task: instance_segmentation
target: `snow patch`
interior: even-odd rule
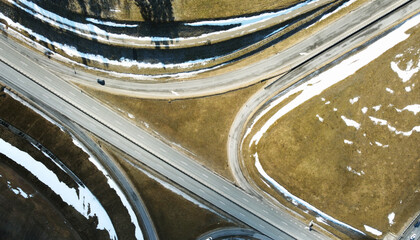
[[[365,113],[369,110],[368,109],[367,107],[363,107],[361,110],[363,114],[367,114]]]
[[[383,233],[378,230],[371,227],[367,225],[364,225],[364,227],[366,231],[371,233],[377,236],[381,236],[382,234]]]
[[[381,105],[379,105],[371,107],[376,111],[379,111],[381,107]]]
[[[127,210],[129,214],[131,221],[135,227],[135,233],[136,239],[144,239],[143,234],[139,225],[139,222],[135,213],[123,192],[115,181],[112,179],[107,171],[102,165],[96,157],[95,157],[86,149],[84,145],[77,140],[74,136],[72,136],[73,140],[73,143],[82,150],[89,155],[89,161],[95,165],[97,169],[101,171],[107,179],[107,182],[110,187],[115,190],[115,191],[120,198],[122,203]]]
[[[107,21],[103,21],[98,19],[90,18],[86,18],[86,20],[92,23],[97,24],[98,24],[106,26],[114,27],[129,28],[133,28],[138,27],[138,24],[124,24],[118,23]]]
[[[341,118],[346,124],[347,126],[356,128],[358,130],[360,128],[361,124],[357,122],[342,115]]]
[[[345,79],[370,62],[380,56],[389,49],[408,38],[411,35],[404,32],[420,23],[420,15],[416,15],[402,24],[394,30],[370,45],[363,50],[349,57],[331,68],[327,71],[323,72],[310,80],[285,94],[274,101],[266,108],[257,115],[250,128],[252,129],[261,117],[285,99],[296,93],[301,92],[300,94],[274,114],[260,129],[252,138],[249,145],[258,144],[264,133],[280,118],[295,108],[313,97],[318,95],[326,89],[335,84]]]
[[[307,0],[307,1],[295,5],[289,8],[280,10],[275,12],[264,13],[259,15],[247,17],[242,17],[234,18],[219,20],[201,21],[190,23],[186,23],[186,25],[193,26],[220,26],[237,25],[244,26],[262,22],[266,21],[272,18],[287,14],[291,12],[307,5],[319,1],[317,0]]]
[[[325,120],[317,114],[316,116],[320,122],[323,122]]]
[[[292,203],[295,205],[301,205],[308,209],[309,210],[314,212],[324,219],[352,230],[361,234],[365,235],[364,233],[356,229],[351,226],[336,219],[316,208],[305,201],[299,198],[292,194],[286,189],[278,183],[266,173],[261,164],[259,160],[258,154],[257,152],[252,156],[254,156],[255,162],[255,166],[257,169],[260,175],[267,181],[276,189],[287,198],[291,199]]]
[[[395,213],[393,212],[388,215],[389,224],[390,226],[394,224]]]
[[[316,217],[316,219],[317,221],[326,225],[328,225],[327,221],[323,218],[321,217]]]
[[[14,189],[11,185],[10,181],[7,181],[8,188],[17,195],[19,195],[27,199],[28,198],[32,198],[33,196],[33,194],[28,194],[21,189],[20,187],[15,188]]]
[[[359,97],[359,96],[352,99],[349,100],[350,103],[353,104],[357,102],[359,102],[357,101],[361,98]]]
[[[111,239],[118,239],[113,225],[107,213],[103,207],[93,194],[86,187],[82,186],[77,183],[78,187],[77,189],[71,188],[64,183],[60,181],[56,174],[49,169],[42,163],[37,161],[27,153],[22,151],[0,138],[0,152],[7,156],[9,158],[29,171],[44,184],[48,186],[54,193],[61,197],[61,199],[80,213],[87,219],[96,216],[97,218],[97,229],[107,230]]]
[[[404,83],[410,80],[413,75],[419,71],[420,67],[420,61],[416,67],[413,67],[413,62],[411,59],[407,64],[406,69],[404,70],[400,69],[397,62],[392,61],[391,64],[391,68],[394,72],[398,74],[399,77],[402,81]]]
[[[394,108],[399,112],[401,112],[405,110],[412,112],[415,115],[420,112],[420,104],[412,104],[414,105],[409,105],[405,107],[402,109]]]
[[[395,92],[391,89],[387,87],[386,90],[388,92],[392,94]]]

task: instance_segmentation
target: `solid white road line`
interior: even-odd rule
[[[27,67],[28,66],[25,62],[21,61],[20,62],[21,64]]]

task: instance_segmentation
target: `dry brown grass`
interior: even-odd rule
[[[241,225],[230,220],[226,217],[222,217],[206,209],[200,207],[188,200],[166,188],[157,181],[146,175],[140,168],[144,169],[136,160],[107,144],[102,143],[101,145],[120,166],[125,172],[136,188],[144,202],[146,206],[158,233],[160,239],[167,239],[180,240],[195,239],[200,235],[211,230],[222,227],[241,226]]]
[[[135,98],[116,95],[92,89],[82,86],[83,90],[92,96],[107,104],[116,111],[122,110],[135,116],[134,122],[140,127],[145,128],[145,123],[150,124],[150,129],[156,131],[169,142],[177,143],[194,154],[194,158],[209,168],[228,179],[234,181],[228,165],[227,156],[227,140],[230,127],[236,114],[244,103],[262,84],[259,84],[254,86],[221,95],[194,99],[178,100],[170,102],[166,100],[152,100]]]
[[[275,10],[284,8],[304,1],[300,0],[266,0],[262,1],[244,0],[240,1],[224,0],[215,0],[211,1],[201,0],[174,0],[172,3],[175,19],[179,21],[186,21],[200,19],[207,19],[224,18],[248,14],[253,14],[265,11]]]
[[[390,67],[390,61],[400,61],[399,67],[404,69],[411,58],[415,67],[420,60],[417,40],[420,36],[420,26],[410,30],[412,34],[409,39],[399,44],[351,76],[301,105],[284,116],[267,131],[255,150],[246,148],[243,154],[249,174],[261,188],[280,199],[281,197],[263,184],[258,173],[254,167],[254,160],[250,155],[258,151],[260,161],[268,174],[292,193],[334,217],[364,231],[364,224],[374,227],[384,233],[391,232],[397,233],[413,214],[420,209],[419,179],[420,173],[420,152],[418,146],[420,134],[414,131],[411,136],[397,135],[386,126],[374,125],[369,116],[387,120],[389,124],[399,130],[408,131],[420,124],[419,116],[408,111],[398,112],[395,108],[401,109],[408,105],[420,103],[420,73],[415,74],[409,82],[403,83]],[[357,131],[352,127],[347,127],[341,118],[343,115],[361,124],[361,128]],[[396,215],[393,226],[388,223],[388,216],[393,211]],[[360,100],[352,105],[348,100],[360,95]],[[347,170],[347,165],[359,173],[364,172],[361,176]],[[316,116],[318,113],[325,121],[321,123]],[[361,108],[368,107],[367,113],[363,115]],[[404,53],[403,58],[395,58],[398,53]],[[394,94],[387,92],[386,88],[394,89]],[[413,89],[409,93],[404,88],[409,86]],[[243,146],[248,146],[250,137],[248,137]],[[380,110],[376,111],[373,106],[381,105]],[[352,141],[351,145],[344,143],[344,139]],[[268,117],[276,112],[278,108],[269,113]],[[254,128],[258,130],[261,122]],[[383,144],[382,148],[376,142]]]

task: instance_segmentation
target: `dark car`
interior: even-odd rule
[[[415,229],[416,228],[420,226],[420,220],[418,221],[414,224]]]
[[[98,83],[101,85],[105,85],[105,80],[101,79],[98,78],[97,80],[97,84]]]

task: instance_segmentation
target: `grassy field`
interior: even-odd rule
[[[206,19],[225,18],[235,16],[251,14],[267,11],[285,8],[303,1],[301,0],[268,0],[260,1],[244,0],[240,1],[224,0],[215,0],[211,1],[201,0],[173,0],[172,3],[175,19],[181,21],[187,21],[201,19]]]
[[[418,115],[403,108],[409,105],[420,104],[420,73],[416,74],[405,84],[391,68],[391,61],[396,62],[402,70],[411,64],[415,67],[420,60],[420,51],[417,39],[420,37],[420,26],[410,29],[411,34],[410,38],[397,45],[346,79],[324,91],[318,96],[314,97],[282,117],[266,132],[257,147],[251,149],[244,147],[243,157],[246,163],[246,168],[251,177],[261,188],[280,199],[281,197],[261,182],[260,177],[254,166],[254,158],[250,156],[257,151],[262,165],[268,174],[292,193],[310,203],[324,212],[363,231],[365,224],[386,233],[391,232],[398,233],[403,226],[420,208],[420,186],[418,181],[420,174],[420,152],[418,146],[420,134],[414,130],[409,137],[392,130],[393,126],[399,131],[408,132],[420,123]],[[345,116],[361,124],[360,130],[346,126],[340,116]],[[386,120],[392,127],[376,124],[370,117]],[[280,106],[270,112],[254,129],[259,129],[267,118],[281,108]],[[390,223],[388,215],[395,212],[395,218]],[[253,133],[243,143],[248,146]],[[354,102],[357,96],[359,101]]]
[[[156,132],[174,146],[177,143],[189,151],[181,150],[191,155],[205,166],[213,170],[219,174],[232,181],[233,179],[227,161],[227,138],[230,127],[236,114],[247,99],[263,85],[259,84],[254,86],[221,95],[192,99],[178,100],[169,102],[166,100],[152,100],[135,98],[115,95],[81,86],[85,92],[105,103],[116,111],[125,112],[125,117],[129,113],[133,115],[136,119],[132,119],[136,124],[150,132]]]
[[[54,125],[33,111],[3,92],[0,92],[0,118],[10,123],[14,126],[27,134],[47,148],[62,162],[78,176],[101,203],[108,213],[118,235],[125,239],[134,239],[134,225],[132,224],[127,211],[113,189],[109,188],[106,177],[88,160],[88,155],[78,147],[74,145],[71,136],[64,132]],[[36,185],[37,189],[58,209],[72,225],[75,230],[80,234],[89,238],[104,238],[107,233],[105,235],[96,229],[96,223],[88,221],[71,207],[65,203],[47,187],[42,184],[34,177],[25,170],[21,168],[16,168],[19,173],[28,181]],[[3,138],[7,138],[13,145],[18,147],[27,152],[36,159],[42,162],[50,169],[60,171],[56,165],[28,142],[6,130],[1,130],[0,135]],[[66,174],[59,175],[64,179],[70,179]],[[13,162],[9,161],[9,167]]]
[[[125,172],[136,188],[143,200],[150,214],[157,231],[160,239],[186,240],[191,239],[195,239],[200,235],[208,231],[222,227],[243,226],[229,219],[222,213],[217,214],[201,207],[166,188],[157,181],[145,174],[140,168],[145,169],[143,166],[133,165],[137,162],[136,160],[105,143],[100,144],[120,166]]]

